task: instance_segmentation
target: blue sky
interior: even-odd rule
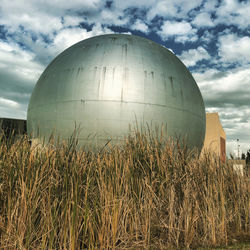
[[[240,144],[243,151],[250,148],[250,17],[250,1],[238,0],[123,0],[106,1],[102,0],[11,0],[0,0],[0,117],[25,118],[29,99],[33,88],[41,73],[53,58],[69,46],[81,40],[97,35],[111,33],[127,33],[142,36],[150,39],[167,47],[179,57],[190,70],[199,86],[204,99],[207,112],[219,112],[220,118],[227,135],[227,143],[228,153],[233,151],[236,147],[236,139],[240,139]]]

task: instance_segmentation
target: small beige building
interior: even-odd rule
[[[220,122],[219,116],[218,113],[206,113],[206,131],[203,149],[203,151],[209,151],[214,153],[219,156],[222,161],[225,162],[226,160],[226,135],[224,130]]]

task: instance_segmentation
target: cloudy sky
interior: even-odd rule
[[[53,58],[69,46],[81,40],[97,35],[109,33],[130,33],[148,38],[172,50],[184,63],[189,69],[196,80],[204,99],[207,112],[219,112],[220,118],[227,135],[227,143],[228,153],[236,148],[236,139],[239,139],[242,150],[250,149],[250,13],[250,1],[246,0],[115,0],[111,1],[99,0],[0,0],[0,117],[21,118],[26,118],[27,107],[32,90],[41,73]]]

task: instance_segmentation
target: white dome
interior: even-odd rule
[[[168,135],[185,137],[189,146],[202,148],[205,131],[205,112],[203,100],[197,84],[190,73],[181,61],[172,53],[168,49],[142,37],[120,34],[113,34],[99,36],[84,40],[65,50],[52,61],[42,74],[34,89],[29,103],[27,120],[28,132],[34,138],[49,138],[52,132],[64,139],[70,138],[76,125],[81,127],[78,138],[81,145],[94,141],[101,145],[106,143],[109,138],[113,141],[121,140],[128,132],[129,124],[134,125],[136,120],[139,126],[148,124],[154,126],[166,125]]]

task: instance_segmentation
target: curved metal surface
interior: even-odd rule
[[[201,149],[203,143],[205,131],[205,112],[203,100],[197,84],[190,73],[184,65],[177,57],[164,47],[142,37],[120,34],[113,34],[94,37],[82,41],[65,50],[54,59],[45,70],[38,81],[34,89],[29,103],[27,119],[28,133],[32,134],[33,138],[43,137],[48,138],[52,132],[64,139],[70,138],[76,125],[80,125],[81,129],[78,138],[81,145],[95,141],[98,145],[105,144],[110,137],[112,141],[121,140],[128,132],[129,124],[134,125],[136,120],[139,126],[149,124],[156,126],[167,125],[167,132],[169,136],[181,136],[186,138],[189,146],[195,146]]]

